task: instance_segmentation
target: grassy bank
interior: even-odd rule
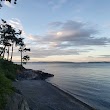
[[[0,110],[3,110],[4,106],[5,108],[7,97],[12,94],[14,90],[12,86],[12,81],[14,81],[16,77],[17,72],[21,70],[21,66],[14,64],[12,63],[14,62],[10,62],[6,60],[0,59]]]

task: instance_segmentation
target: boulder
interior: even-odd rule
[[[18,93],[15,93],[9,97],[8,98],[8,99],[5,110],[30,110],[26,100],[25,99],[22,95]]]
[[[39,70],[35,70],[37,71],[30,69],[26,69],[24,70],[20,73],[17,75],[17,79],[20,80],[26,79],[31,80],[44,80],[50,77],[53,77],[55,75],[47,73]]]

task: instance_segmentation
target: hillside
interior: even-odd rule
[[[4,106],[5,107],[7,100],[7,96],[11,95],[13,93],[14,89],[12,85],[12,81],[14,81],[16,77],[17,72],[21,70],[21,66],[14,64],[13,63],[6,60],[0,59],[0,110],[3,110]]]

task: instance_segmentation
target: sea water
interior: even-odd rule
[[[40,63],[28,63],[24,66],[27,68],[33,69],[36,70],[42,70],[42,71],[50,73],[55,75],[54,77],[47,79],[47,81],[52,83],[52,84],[56,85],[63,90],[67,92],[80,100],[97,109],[102,110],[110,110],[110,63],[54,63],[56,62],[48,63],[43,62],[45,63],[38,62]]]

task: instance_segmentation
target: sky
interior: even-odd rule
[[[31,48],[31,52],[27,53],[30,56],[31,62],[44,61],[55,61],[78,62],[99,61],[110,61],[110,16],[109,12],[110,8],[110,0],[27,0],[17,0],[17,4],[16,5],[5,2],[4,1],[3,6],[0,10],[0,18],[4,19],[5,20],[15,28],[20,29],[23,31],[22,35],[25,39],[25,44],[26,42],[27,47]],[[19,55],[20,55],[16,47],[14,51],[14,55],[13,60],[16,61],[20,61]],[[26,54],[25,52],[24,55]]]

